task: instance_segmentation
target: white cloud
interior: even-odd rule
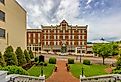
[[[88,0],[86,4],[88,4],[93,0]]]
[[[99,39],[103,37],[106,39],[106,38],[109,39],[111,38],[112,41],[114,37],[116,41],[117,40],[121,40],[121,22],[120,24],[121,19],[121,15],[119,14],[112,14],[114,15],[110,15],[103,18],[99,18],[101,19],[96,21],[91,21],[90,24],[89,28],[90,26],[89,33],[89,38],[90,40],[96,38],[94,39]]]
[[[107,6],[106,5],[103,0],[102,0],[101,7],[99,6],[100,4],[100,2],[95,2],[94,5],[90,4],[91,3],[95,1],[93,0],[85,0],[85,1],[85,3],[80,3],[80,1],[84,1],[84,0],[16,0],[27,10],[28,14],[27,23],[28,23],[28,27],[35,28],[40,28],[41,24],[42,25],[59,24],[63,19],[67,20],[68,23],[73,25],[77,24],[81,25],[85,25],[87,24],[89,25],[88,32],[88,40],[99,39],[102,37],[107,38],[111,38],[115,37],[116,39],[120,39],[121,37],[121,22],[120,24],[121,18],[121,14],[120,10],[117,14],[117,12],[112,13],[114,14],[108,14],[106,17],[104,13],[108,12],[108,9],[111,11],[115,11],[113,9],[112,7],[116,7],[115,3],[111,8],[107,8],[109,6]],[[104,10],[98,10],[97,6],[98,7],[103,9]],[[95,8],[95,10],[92,9]],[[104,8],[102,7],[103,6],[104,6]],[[110,0],[112,1],[114,0]],[[95,6],[96,4],[96,8]],[[101,12],[103,13],[100,13]]]

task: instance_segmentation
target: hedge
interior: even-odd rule
[[[90,60],[83,60],[83,64],[88,65],[90,65],[91,64]]]
[[[28,75],[28,72],[21,67],[15,66],[7,66],[5,67],[0,67],[0,70],[8,71],[8,74],[17,74],[24,75]]]
[[[68,64],[74,64],[74,59],[70,59],[69,57],[68,62]]]
[[[51,57],[50,59],[49,57],[49,63],[52,64],[56,64],[56,58],[55,57]]]

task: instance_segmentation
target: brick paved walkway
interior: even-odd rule
[[[66,61],[62,60],[58,60],[57,63],[57,68],[58,66],[57,72],[55,72],[51,75],[53,76],[51,76],[45,81],[48,82],[79,82],[79,79],[76,78],[72,76],[70,72],[67,72],[66,65]]]

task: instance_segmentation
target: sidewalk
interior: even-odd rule
[[[66,65],[66,61],[62,60],[58,60],[57,63],[57,68],[58,66],[57,71],[58,72],[55,72],[51,75],[53,76],[51,76],[45,81],[48,82],[79,82],[79,79],[76,78],[72,76],[70,72],[67,72]]]

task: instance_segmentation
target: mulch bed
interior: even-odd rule
[[[113,69],[110,67],[109,67],[105,69],[106,73],[112,73]]]

